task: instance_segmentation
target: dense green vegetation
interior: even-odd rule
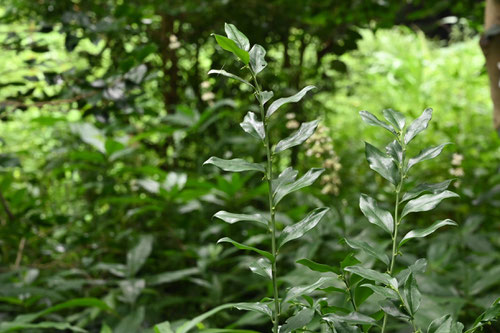
[[[0,10],[0,74],[0,252],[0,331],[153,332],[155,324],[158,332],[303,332],[416,331],[425,332],[498,331],[500,284],[500,172],[500,139],[491,126],[491,103],[483,56],[477,42],[482,7],[469,0],[453,5],[444,0],[407,7],[398,1],[354,3],[325,1],[260,2],[239,6],[230,1],[197,2],[31,1],[5,3]],[[373,166],[376,155],[386,168],[402,177],[409,162],[389,160],[409,142],[403,137],[426,108],[434,109],[426,130],[415,136],[404,152],[405,161],[418,155],[420,150],[450,142],[437,157],[413,166],[407,177],[396,178]],[[211,156],[257,163],[257,171],[229,173],[203,162],[232,169]],[[439,197],[432,205],[405,214],[405,202]],[[234,29],[224,41],[224,21],[233,22],[248,38],[250,45]],[[311,84],[317,87],[287,104],[278,103],[280,98],[292,96]],[[422,183],[437,184],[408,199],[408,192]],[[436,24],[445,15],[464,17],[451,24]],[[400,228],[387,230],[377,220],[381,216]],[[282,104],[267,121],[265,112],[274,103]],[[413,230],[414,237],[398,250],[397,244]],[[242,77],[248,84],[224,76],[228,71]],[[380,129],[364,109],[385,122]],[[295,179],[307,180],[298,192],[293,188]],[[277,201],[274,186],[287,188]],[[394,154],[385,155],[385,145],[391,141]],[[262,90],[275,92],[264,99]]]

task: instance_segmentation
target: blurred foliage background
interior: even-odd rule
[[[247,237],[247,245],[264,242],[251,225],[225,225],[210,219],[217,210],[240,211],[265,208],[265,187],[252,175],[228,175],[200,165],[211,155],[261,158],[263,151],[236,128],[248,109],[254,108],[244,85],[207,76],[209,68],[230,68],[234,62],[216,46],[209,34],[222,31],[224,22],[234,23],[254,42],[267,47],[269,68],[263,79],[277,97],[291,94],[309,83],[319,87],[312,98],[286,109],[286,120],[271,130],[281,137],[300,122],[322,117],[322,127],[303,150],[296,149],[280,158],[302,171],[320,165],[328,169],[316,187],[287,199],[288,210],[278,218],[280,229],[316,205],[332,207],[329,216],[295,248],[283,254],[283,280],[293,284],[308,280],[311,274],[294,263],[303,256],[335,266],[349,251],[339,240],[346,236],[377,242],[380,235],[373,229],[366,229],[357,205],[360,192],[384,195],[384,183],[364,163],[363,141],[376,141],[380,133],[359,123],[358,110],[376,112],[389,107],[416,118],[427,106],[435,110],[429,133],[419,139],[422,146],[447,141],[455,144],[429,166],[419,169],[420,176],[436,182],[451,177],[461,198],[439,206],[431,220],[446,216],[460,223],[460,227],[434,236],[429,243],[415,241],[411,255],[405,253],[400,260],[414,262],[416,254],[429,260],[428,271],[417,278],[428,303],[417,320],[425,324],[442,313],[453,312],[462,322],[470,324],[500,293],[500,162],[500,141],[492,126],[491,103],[483,56],[478,45],[484,7],[483,1],[415,1],[253,0],[244,2],[225,0],[200,1],[114,0],[13,0],[0,2],[0,240],[0,331],[17,330],[36,333],[43,328],[95,332],[148,332],[156,322],[184,320],[226,302],[261,298],[267,283],[247,272],[250,255],[214,244],[221,234]],[[248,327],[269,331],[261,317],[227,310],[205,322],[206,327]],[[409,223],[423,226],[431,222],[416,215]],[[27,319],[23,314],[38,314]]]

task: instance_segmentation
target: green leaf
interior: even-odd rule
[[[351,266],[345,268],[345,270],[358,275],[366,279],[381,283],[387,286],[390,286],[397,290],[398,286],[397,280],[386,273],[383,273],[359,266]]]
[[[188,332],[195,327],[204,320],[222,310],[230,308],[233,308],[234,304],[232,303],[227,303],[229,304],[224,304],[217,307],[196,317],[189,321],[188,321],[178,328],[176,329],[175,333],[186,333]],[[157,325],[156,324],[155,329],[159,325],[164,324],[162,323]]]
[[[491,322],[495,322],[500,316],[500,298],[497,298],[489,308],[478,317],[477,318],[470,329],[466,331],[466,333],[470,333],[483,326],[489,324],[491,324]]]
[[[242,329],[220,328],[212,328],[210,329],[206,329],[198,331],[201,333],[259,333],[259,332],[251,330]]]
[[[82,332],[84,333],[88,331],[77,326],[73,326],[69,323],[63,322],[50,322],[30,323],[26,323],[8,322],[4,322],[0,323],[0,333],[19,331],[24,330],[22,331],[34,329],[38,331],[40,329],[69,330],[73,332]]]
[[[250,54],[250,65],[255,74],[257,74],[264,70],[267,65],[267,63],[265,59],[266,51],[261,45],[255,44],[250,51],[249,56]]]
[[[301,189],[308,186],[312,185],[319,177],[324,171],[324,169],[313,168],[311,169],[299,179],[291,183],[278,183],[274,191],[274,205],[276,205],[288,194]]]
[[[264,140],[265,138],[265,132],[263,123],[261,121],[257,120],[256,114],[252,112],[248,112],[243,121],[240,125],[246,133],[247,133],[258,139]]]
[[[230,39],[220,35],[214,34],[216,40],[219,46],[223,48],[223,49],[233,53],[234,54],[246,65],[248,65],[250,57],[248,52],[247,51],[240,48],[238,46],[234,41]]]
[[[396,165],[402,165],[403,161],[403,152],[402,148],[400,144],[397,140],[394,140],[386,146],[386,152],[392,159]]]
[[[303,219],[299,222],[288,226],[282,231],[278,240],[278,250],[285,244],[291,241],[299,238],[303,236],[307,232],[316,226],[323,217],[329,210],[329,208],[317,208],[311,212]]]
[[[406,170],[409,170],[411,167],[420,162],[434,158],[438,156],[442,151],[445,146],[450,144],[452,143],[445,143],[435,147],[431,147],[423,150],[415,157],[414,158],[410,158],[407,166]]]
[[[386,109],[382,111],[382,112],[386,120],[393,125],[393,127],[396,131],[400,131],[404,128],[405,124],[405,116],[401,113],[397,111],[390,109]]]
[[[234,304],[234,307],[239,310],[244,310],[257,312],[263,314],[272,318],[273,313],[272,312],[272,311],[267,304],[262,303],[258,302],[250,303],[238,303]]]
[[[256,222],[266,227],[267,229],[268,225],[268,221],[260,214],[240,214],[232,213],[225,211],[219,211],[213,216],[216,218],[220,219],[225,222],[231,224],[244,221]]]
[[[370,284],[363,284],[362,287],[366,287],[371,289],[375,294],[379,295],[388,299],[392,299],[396,300],[400,298],[399,297],[395,291],[393,289],[381,286]]]
[[[175,271],[164,272],[145,278],[147,286],[154,286],[178,281],[192,275],[199,274],[200,272],[199,268],[195,267],[192,268],[188,268]]]
[[[267,110],[266,117],[269,117],[283,105],[289,103],[295,103],[301,100],[307,92],[315,88],[315,86],[307,86],[304,88],[296,94],[292,96],[284,98],[281,98],[275,101],[271,104]]]
[[[405,144],[408,144],[416,135],[425,130],[428,126],[428,124],[432,117],[432,111],[434,111],[430,108],[426,108],[428,109],[425,109],[422,115],[411,123],[408,127],[405,134],[404,139]]]
[[[315,120],[310,122],[302,123],[299,129],[293,134],[289,137],[280,141],[276,146],[273,153],[279,153],[285,150],[290,148],[301,144],[307,140],[314,132],[319,124],[319,120]]]
[[[460,197],[455,193],[447,190],[436,194],[427,194],[423,195],[416,199],[409,201],[404,208],[402,214],[401,218],[402,218],[410,213],[414,212],[418,212],[427,211],[434,209],[441,201],[447,198]]]
[[[275,94],[271,91],[261,91],[261,92],[256,94],[257,98],[262,105],[263,107],[274,95]]]
[[[364,122],[372,126],[377,126],[385,129],[389,131],[394,134],[396,134],[395,132],[390,125],[380,120],[374,115],[371,113],[367,111],[360,111],[359,113],[362,118]]]
[[[252,88],[254,88],[254,86],[249,82],[238,76],[228,72],[224,70],[210,70],[208,73],[208,75],[216,74],[217,75],[222,75],[239,81],[251,87]]]
[[[286,320],[285,324],[280,327],[279,333],[289,333],[295,330],[302,328],[312,321],[315,311],[316,310],[309,308],[304,308],[291,317]]]
[[[446,180],[446,181],[438,183],[432,184],[424,183],[417,186],[405,193],[401,201],[402,202],[413,199],[422,193],[426,192],[430,192],[434,194],[442,192],[447,189],[452,181],[453,180]]]
[[[350,240],[346,239],[345,240],[345,241],[351,248],[364,251],[364,252],[381,261],[387,265],[390,263],[389,258],[384,252],[377,249],[373,247],[369,244],[363,241]]]
[[[211,157],[203,163],[203,165],[210,164],[215,166],[225,171],[233,172],[252,171],[257,171],[265,173],[265,169],[262,165],[255,163],[248,162],[242,159],[238,158],[229,160],[221,159],[217,157]]]
[[[167,321],[156,325],[154,328],[155,333],[176,333],[172,330],[170,322]]]
[[[141,268],[144,264],[151,253],[153,244],[153,237],[150,235],[144,235],[139,238],[138,242],[127,254],[127,276],[132,277],[136,275],[136,274]]]
[[[289,184],[295,181],[298,174],[298,171],[290,167],[288,167],[280,173],[278,177],[272,180],[273,194],[274,197],[276,194],[277,189]]]
[[[274,262],[274,258],[272,254],[266,251],[261,250],[254,247],[245,245],[246,244],[239,243],[235,241],[228,237],[220,238],[217,242],[217,244],[225,242],[231,243],[232,244],[239,249],[244,250],[248,250],[253,251],[263,256],[272,262]]]
[[[248,38],[232,24],[225,23],[225,31],[228,38],[235,42],[237,46],[241,49],[245,51],[249,51],[250,45]]]
[[[346,315],[329,314],[321,318],[326,321],[334,323],[341,322],[357,325],[378,325],[376,320],[373,318],[362,314],[357,312],[352,312]]]
[[[428,227],[423,229],[419,229],[413,230],[407,233],[400,242],[398,248],[399,246],[399,248],[409,240],[415,238],[422,238],[427,236],[431,234],[440,228],[448,225],[453,226],[457,226],[457,223],[449,219],[444,220],[436,221],[435,223]]]
[[[299,286],[293,287],[289,289],[286,296],[283,301],[283,303],[285,303],[290,300],[292,300],[300,296],[309,294],[315,290],[321,287],[325,284],[329,282],[332,283],[335,279],[331,277],[321,277],[315,282],[309,285],[303,286]]]
[[[427,331],[427,333],[451,333],[453,332],[452,328],[454,324],[453,319],[451,315],[446,315],[432,321],[429,325]]]
[[[361,194],[360,199],[359,205],[362,212],[367,218],[369,222],[378,226],[387,232],[391,235],[393,234],[394,226],[394,221],[392,215],[387,211],[378,207],[378,204],[376,200],[365,194]]]
[[[249,269],[254,273],[266,278],[272,279],[272,268],[271,263],[266,259],[264,258],[260,258],[255,261],[249,265]]]
[[[404,286],[404,294],[403,292],[405,303],[406,301],[407,308],[412,316],[414,316],[418,309],[420,305],[421,299],[421,294],[418,288],[416,280],[413,274],[410,274]]]
[[[318,263],[306,258],[303,259],[297,260],[296,263],[303,265],[314,271],[321,272],[331,272],[336,274],[340,274],[339,268],[324,264],[322,264]]]
[[[379,304],[380,308],[387,314],[394,317],[402,319],[406,321],[407,321],[411,320],[409,316],[401,312],[398,307],[396,307],[392,301],[386,299],[386,300],[381,301]]]
[[[361,263],[354,255],[353,253],[349,253],[342,261],[340,264],[342,270],[345,270],[346,267],[353,266]]]
[[[366,157],[369,163],[370,168],[375,171],[379,173],[382,177],[389,181],[396,186],[400,181],[399,170],[393,162],[391,158],[369,143],[365,142],[365,149]]]

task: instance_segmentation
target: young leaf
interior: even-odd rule
[[[404,297],[407,307],[413,317],[418,309],[420,305],[421,298],[421,294],[418,288],[416,280],[413,274],[410,274],[404,286]]]
[[[248,302],[250,303],[238,303],[234,304],[234,307],[239,310],[244,310],[257,312],[268,316],[272,319],[272,311],[267,304],[257,302],[253,303]]]
[[[361,194],[360,199],[359,205],[362,212],[367,218],[369,222],[378,226],[387,232],[391,235],[393,234],[394,226],[394,221],[392,215],[387,211],[378,207],[377,201],[365,194]]]
[[[387,265],[390,263],[389,258],[384,252],[377,249],[376,249],[369,244],[363,241],[358,241],[345,239],[346,244],[352,248],[354,249],[361,250],[375,258],[381,261]]]
[[[220,219],[227,223],[231,224],[239,222],[246,221],[256,222],[266,227],[266,229],[268,225],[268,221],[260,214],[240,214],[232,213],[225,211],[218,211],[213,217]]]
[[[366,279],[381,283],[387,286],[390,286],[397,290],[398,287],[397,280],[386,273],[381,273],[377,271],[366,268],[359,266],[351,266],[345,268],[345,270],[358,275]]]
[[[226,37],[220,35],[214,34],[216,40],[219,46],[225,50],[229,51],[236,55],[245,65],[249,64],[250,57],[248,52],[242,49],[232,40]]]
[[[391,123],[396,131],[400,131],[404,128],[405,124],[405,116],[401,113],[397,111],[390,109],[386,109],[382,111],[383,114],[385,119],[390,123]]]
[[[370,284],[363,284],[362,287],[366,287],[372,289],[375,294],[379,295],[388,299],[392,299],[396,300],[400,298],[399,297],[396,292],[392,289],[386,287]]]
[[[261,255],[266,258],[272,262],[274,261],[274,258],[272,254],[266,251],[258,249],[254,247],[245,245],[246,244],[239,243],[235,241],[228,237],[220,238],[217,242],[217,244],[225,242],[231,243],[232,244],[239,249],[244,250],[248,250],[253,251]]]
[[[228,38],[235,42],[237,46],[241,49],[247,52],[250,48],[250,44],[248,38],[232,24],[225,23],[225,31]]]
[[[419,229],[413,230],[407,233],[400,242],[399,244],[399,248],[409,240],[415,238],[422,238],[427,236],[431,234],[440,228],[448,225],[453,226],[457,226],[457,223],[449,219],[444,220],[436,221],[435,223],[428,227],[423,229]]]
[[[266,50],[260,45],[257,44],[252,47],[249,54],[250,56],[250,65],[255,74],[257,74],[264,70],[267,65],[265,58]]]
[[[307,86],[304,88],[296,94],[292,96],[284,98],[281,98],[275,101],[271,104],[267,110],[266,117],[269,117],[283,105],[289,103],[295,103],[301,100],[307,92],[315,88],[315,86]]]
[[[434,111],[430,108],[427,108],[420,117],[413,121],[409,126],[405,134],[404,139],[405,144],[407,144],[418,134],[427,128],[428,124],[432,117],[432,111]]]
[[[324,169],[312,168],[305,174],[300,178],[292,183],[283,183],[276,187],[274,191],[274,205],[277,205],[284,197],[290,193],[301,189],[305,187],[309,186],[314,183],[317,179],[323,173]]]
[[[267,278],[272,279],[272,269],[271,264],[268,260],[263,258],[260,258],[255,261],[249,265],[249,269],[254,273]]]
[[[315,310],[310,308],[304,308],[291,317],[286,320],[285,324],[280,327],[279,333],[289,333],[295,330],[302,328],[311,322],[314,316]]]
[[[397,166],[402,165],[403,161],[403,151],[401,146],[397,140],[394,140],[386,146],[386,152],[392,159]]]
[[[340,274],[340,272],[338,268],[329,265],[317,263],[309,259],[305,258],[297,261],[295,262],[297,263],[305,266],[314,271],[321,272],[331,272],[336,274]]]
[[[370,168],[375,171],[379,173],[382,177],[391,182],[392,184],[396,185],[400,182],[399,170],[393,162],[391,158],[369,143],[365,142],[365,147],[366,157],[369,163]]]
[[[367,111],[360,111],[359,113],[362,118],[364,122],[372,126],[377,126],[385,129],[389,131],[394,134],[396,134],[394,130],[392,129],[390,125],[380,120],[374,115],[371,113]]]
[[[329,208],[317,208],[311,212],[303,219],[299,222],[288,226],[282,231],[278,240],[278,250],[285,244],[291,241],[299,238],[303,236],[307,232],[316,226],[326,213],[328,212]]]
[[[217,157],[211,157],[207,160],[202,165],[211,164],[225,171],[233,172],[252,171],[257,171],[265,173],[265,169],[262,165],[255,163],[248,162],[242,159],[237,158],[229,160],[221,159]]]
[[[408,163],[407,170],[408,170],[414,165],[420,162],[434,158],[438,156],[442,151],[445,146],[452,143],[445,143],[436,147],[432,147],[422,150],[416,157],[412,158],[410,158]]]
[[[144,235],[140,237],[138,242],[127,254],[127,277],[133,277],[137,273],[144,264],[151,253],[153,244],[153,237],[150,235]]]
[[[290,148],[301,144],[309,138],[314,132],[318,125],[319,120],[315,120],[310,122],[302,123],[299,129],[293,134],[289,137],[280,141],[276,146],[274,150],[275,153],[279,153],[285,150]]]
[[[249,134],[258,139],[264,140],[265,139],[265,135],[264,126],[262,122],[258,120],[257,119],[255,113],[251,112],[248,112],[243,121],[240,125],[245,132]]]
[[[257,98],[262,105],[264,106],[274,95],[275,94],[271,91],[261,91],[261,92],[257,94]]]
[[[239,81],[253,88],[255,87],[249,82],[238,76],[228,72],[224,70],[210,70],[208,73],[208,75],[216,74],[217,75],[222,75]]]
[[[434,209],[441,201],[447,198],[460,197],[456,193],[446,190],[437,194],[427,194],[420,197],[412,200],[407,203],[403,210],[401,217],[402,218],[410,213],[414,212],[418,212],[427,211]]]
[[[422,193],[426,192],[430,192],[434,194],[442,192],[447,189],[452,181],[453,180],[446,180],[446,181],[438,183],[432,184],[424,183],[419,185],[405,193],[401,201],[402,202],[413,199]]]

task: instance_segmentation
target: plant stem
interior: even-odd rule
[[[255,90],[256,92],[261,114],[261,119],[263,123],[265,135],[266,158],[267,160],[266,177],[268,185],[268,196],[271,227],[272,251],[273,258],[272,267],[272,279],[274,298],[274,308],[273,333],[278,333],[280,309],[278,288],[277,283],[277,265],[276,263],[277,259],[276,238],[275,215],[275,209],[273,201],[272,174],[272,155],[269,132],[268,125],[265,115],[264,107],[260,97],[261,90],[255,74],[250,70],[255,83]]]

